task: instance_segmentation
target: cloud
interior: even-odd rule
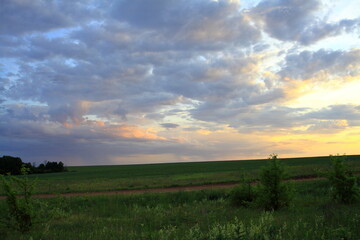
[[[312,25],[303,32],[299,37],[299,42],[304,45],[309,45],[318,41],[325,38],[339,35],[343,33],[348,33],[355,32],[359,29],[360,25],[360,18],[356,18],[358,19],[345,19],[340,21],[336,23],[328,23],[320,22],[320,21],[317,23]]]
[[[309,126],[306,131],[309,132],[314,133],[331,134],[344,130],[348,127],[348,125],[347,121],[343,120],[321,120],[323,121],[318,121],[318,122]]]
[[[0,34],[22,34],[26,33],[46,31],[70,26],[75,24],[87,17],[84,12],[85,10],[91,13],[91,9],[86,9],[85,4],[80,2],[71,3],[60,1],[29,0],[3,0],[1,3],[0,20],[2,23],[0,27]]]
[[[297,42],[303,45],[309,45],[323,39],[345,33],[353,32],[357,30],[359,26],[359,18],[355,19],[344,19],[334,23],[328,22],[325,17],[320,18],[318,12],[324,8],[322,1],[315,0],[298,1],[294,0],[274,0],[272,1],[261,1],[255,8],[251,9],[250,14],[253,20],[257,22],[271,37],[284,41],[292,41]]]
[[[272,1],[262,1],[250,12],[254,15],[254,19],[259,21],[263,26],[265,31],[268,32],[271,36],[281,40],[289,41],[293,41],[299,39],[306,27],[314,20],[313,13],[317,11],[320,7],[320,2],[311,0],[301,1],[292,0],[288,1],[284,0],[276,0]]]
[[[285,63],[283,68],[279,73],[283,78],[287,77],[293,79],[305,80],[316,76],[316,74],[322,73],[334,75],[346,76],[351,75],[355,76],[359,74],[357,66],[360,61],[360,51],[355,49],[350,51],[332,51],[321,49],[315,52],[309,51],[304,51],[287,55],[285,59]]]
[[[184,0],[178,1],[171,0],[169,1],[158,0],[154,1],[138,0],[133,1],[123,0],[116,3],[112,8],[112,13],[113,17],[132,26],[144,30],[148,39],[153,45],[157,42],[167,49],[172,47],[186,49],[218,49],[225,46],[223,44],[230,44],[244,46],[248,46],[260,37],[259,31],[250,24],[239,10],[239,2],[227,0],[215,1],[198,0],[190,3]],[[152,34],[156,30],[156,35]]]
[[[161,126],[167,129],[176,128],[177,128],[181,125],[173,123],[163,123],[159,125],[161,125]]]
[[[307,114],[306,117],[317,119],[321,119],[326,120],[324,119],[333,120],[355,120],[355,121],[360,119],[360,111],[359,106],[353,105],[349,105],[343,104],[345,105],[332,105],[325,108],[323,108],[317,111],[313,111],[313,112]]]
[[[108,128],[102,129],[101,128],[101,133],[105,133],[112,136],[124,138],[129,139],[153,140],[166,140],[166,138],[158,136],[157,136],[155,131],[151,129],[141,129],[136,126],[132,125],[123,125],[119,126],[112,126]]]
[[[326,12],[319,1],[262,1],[254,7],[232,0],[165,1],[123,0],[109,3],[95,0],[74,1],[4,0],[1,8],[0,47],[0,142],[1,150],[11,153],[23,153],[32,158],[55,155],[54,159],[75,159],[80,163],[96,163],[96,158],[112,163],[113,159],[136,158],[147,155],[169,157],[173,160],[196,159],[220,159],[225,150],[234,157],[238,152],[249,153],[253,151],[263,153],[272,146],[267,139],[258,139],[256,134],[302,134],[330,129],[345,130],[358,125],[358,106],[350,104],[339,106],[331,102],[323,109],[291,107],[291,100],[304,93],[304,89],[356,79],[358,75],[359,50],[320,49],[306,46],[331,36],[340,36],[344,33],[354,33],[359,25],[358,18],[327,21]],[[344,121],[348,125],[344,128],[336,123]],[[256,141],[245,140],[255,136]],[[259,149],[260,145],[266,150]]]

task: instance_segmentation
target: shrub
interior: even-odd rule
[[[259,193],[258,204],[266,210],[277,210],[283,207],[289,206],[290,203],[294,195],[292,186],[288,183],[284,182],[285,174],[285,169],[275,154],[271,154],[268,161],[268,165],[262,169],[260,177]]]
[[[6,197],[6,201],[8,208],[8,213],[5,220],[5,224],[8,228],[16,230],[23,233],[30,231],[33,224],[33,214],[34,216],[33,202],[31,197],[32,195],[35,182],[33,181],[29,181],[28,178],[21,178],[13,177],[9,176],[8,178],[1,176],[3,186],[5,191]],[[26,174],[28,170],[23,166],[21,170],[21,174]],[[22,196],[20,199],[18,196],[20,193]],[[16,189],[20,189],[19,193]]]
[[[250,180],[246,180],[244,176],[243,179],[241,183],[233,189],[230,193],[230,199],[232,204],[236,206],[241,206],[248,207],[256,198],[256,193],[254,189]]]
[[[357,186],[357,182],[356,177],[353,176],[346,163],[347,159],[345,155],[341,156],[340,155],[332,156],[330,155],[331,160],[332,164],[332,168],[329,172],[328,176],[329,182],[330,180],[332,196],[334,200],[345,204],[349,204],[355,202],[359,194],[359,190]]]

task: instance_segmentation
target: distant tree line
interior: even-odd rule
[[[51,162],[47,161],[43,163],[36,167],[35,164],[27,163],[23,162],[20,157],[4,156],[0,158],[0,174],[4,174],[19,175],[21,174],[21,168],[23,167],[27,168],[29,174],[40,173],[45,173],[62,172],[67,171],[66,167],[64,165],[61,161],[59,162]]]

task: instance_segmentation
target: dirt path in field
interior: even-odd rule
[[[172,192],[189,191],[204,190],[211,189],[226,188],[230,188],[236,186],[239,182],[231,182],[229,183],[219,183],[199,185],[185,186],[168,187],[160,188],[136,189],[122,190],[98,191],[94,192],[74,192],[70,193],[52,194],[34,194],[33,197],[40,198],[47,198],[63,196],[61,197],[85,196],[90,196],[111,195],[115,195],[119,194],[126,195],[132,194],[155,193],[163,193]],[[315,180],[326,179],[321,177],[295,177],[286,181],[310,181]],[[4,199],[6,196],[0,196],[0,199]],[[256,184],[256,181],[251,184]]]

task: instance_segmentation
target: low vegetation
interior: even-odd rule
[[[289,206],[292,200],[293,196],[293,190],[289,182],[285,182],[286,174],[284,165],[280,162],[276,155],[272,154],[268,161],[268,165],[263,168],[260,175],[260,183],[258,189],[258,201],[260,206],[267,210],[277,210],[281,208]]]
[[[199,239],[203,240],[214,239],[309,239],[320,239],[333,240],[344,239],[357,240],[360,235],[360,202],[355,202],[351,205],[332,202],[329,190],[330,184],[327,180],[300,182],[294,183],[295,193],[293,206],[276,211],[265,212],[258,207],[234,207],[230,200],[230,190],[213,190],[190,192],[152,194],[81,197],[41,199],[42,203],[49,209],[56,209],[57,215],[49,221],[34,224],[31,231],[24,233],[6,231],[0,228],[4,240],[47,239],[85,239],[95,239],[146,240],[151,239],[156,240],[173,239],[186,240]],[[5,201],[0,201],[0,216],[7,207]]]
[[[7,211],[4,211],[5,215],[2,224],[8,229],[18,231],[22,233],[29,232],[33,224],[34,216],[35,211],[33,202],[32,195],[35,183],[34,181],[31,181],[27,178],[16,178],[18,177],[5,178],[1,175],[1,180],[5,190],[6,195]],[[21,170],[22,175],[26,175],[28,170],[24,166]]]
[[[228,161],[206,162],[153,164],[135,165],[84,166],[80,167],[69,166],[65,168],[69,171],[47,174],[29,174],[28,179],[37,179],[38,184],[33,193],[57,193],[103,191],[127,189],[160,188],[165,187],[197,185],[230,182],[236,183],[242,180],[241,172],[246,174],[249,181],[258,181],[260,177],[261,168],[267,165],[267,161],[263,160],[242,160],[240,161]],[[288,173],[286,179],[316,177],[320,176],[325,177],[331,161],[329,156],[327,157],[293,158],[286,159],[282,158],[280,160],[286,168]],[[360,173],[360,155],[347,156],[349,168],[354,173]],[[0,195],[5,195],[4,191],[0,188]]]
[[[333,199],[342,203],[349,204],[355,202],[359,196],[359,189],[357,185],[357,181],[355,177],[350,170],[347,161],[347,157],[345,156],[335,155],[337,156],[331,156],[332,168],[328,175],[329,180],[330,180]]]
[[[360,235],[360,201],[351,194],[358,191],[356,184],[360,178],[351,175],[345,165],[343,157],[333,157],[332,166],[328,161],[328,171],[324,173],[330,178],[310,181],[295,181],[290,185],[285,181],[287,168],[280,161],[276,155],[272,155],[259,173],[260,184],[254,186],[252,177],[243,178],[242,184],[232,190],[223,189],[202,191],[169,193],[158,193],[106,196],[58,197],[47,199],[35,199],[31,197],[33,193],[31,175],[17,177],[11,176],[2,177],[7,198],[0,201],[0,218],[3,222],[0,226],[0,235],[4,240],[53,239],[124,239],[129,240],[154,239],[158,240],[173,239],[200,240],[221,239],[225,240],[244,239],[344,239],[357,240]],[[338,193],[340,191],[353,200],[344,202]],[[270,200],[263,202],[263,195],[267,195]],[[339,187],[339,182],[351,187]],[[356,179],[343,182],[338,179]],[[24,197],[19,197],[16,193],[22,193]],[[355,191],[344,191],[349,188]]]
[[[233,189],[230,193],[230,200],[233,205],[237,207],[243,206],[244,207],[248,207],[252,205],[253,205],[258,196],[258,192],[254,189],[253,182],[244,176],[243,175],[241,182],[235,187]]]

